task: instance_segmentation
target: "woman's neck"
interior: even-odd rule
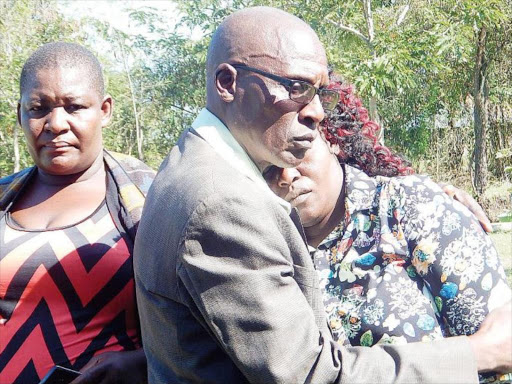
[[[74,174],[66,175],[55,175],[47,173],[38,168],[37,176],[37,182],[44,185],[60,187],[82,182],[90,181],[98,179],[104,179],[105,171],[103,164],[103,152],[101,151],[90,167],[83,171]]]
[[[304,228],[308,244],[316,248],[339,224],[344,217],[345,213],[345,171],[342,166],[342,177],[339,195],[337,200],[333,208],[328,215],[327,215],[319,222],[311,226]]]

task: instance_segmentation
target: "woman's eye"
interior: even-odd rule
[[[264,171],[263,176],[264,179],[269,183],[275,180],[277,177],[281,169],[282,168],[280,168],[276,166],[272,166],[270,167]]]

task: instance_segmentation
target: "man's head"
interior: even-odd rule
[[[80,173],[89,168],[102,152],[102,128],[108,124],[112,113],[112,100],[110,96],[104,96],[104,84],[100,65],[92,53],[79,45],[67,43],[51,43],[43,46],[33,53],[23,67],[20,82],[20,99],[18,105],[18,120],[27,140],[28,149],[35,163],[41,171],[56,175],[68,175]]]
[[[308,102],[299,102],[289,99],[292,91],[280,81],[270,78],[274,75],[293,80],[300,80],[319,88],[328,84],[327,62],[324,50],[314,31],[303,21],[283,11],[267,7],[255,7],[239,11],[230,16],[219,26],[212,39],[208,53],[207,72],[207,107],[223,121],[237,140],[244,148],[262,171],[271,165],[289,167],[298,165],[311,145],[317,134],[316,127],[325,115],[318,94]],[[236,64],[242,64],[256,70],[246,69]]]

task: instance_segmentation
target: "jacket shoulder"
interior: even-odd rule
[[[33,168],[34,167],[28,167],[16,173],[0,178],[0,189],[5,187],[12,183],[16,180],[18,180],[28,174]]]
[[[0,179],[0,210],[2,210],[14,199],[25,184],[25,182],[29,179],[31,174],[33,174],[35,167],[30,167],[18,172],[10,175]]]

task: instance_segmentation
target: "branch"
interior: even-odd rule
[[[173,104],[169,104],[170,107],[173,108],[180,110],[189,114],[194,114],[195,112],[190,111],[184,108]]]
[[[408,5],[405,5],[397,20],[396,25],[397,26],[401,25],[404,20],[406,15],[410,8],[410,4],[406,4]]]
[[[363,0],[363,4],[365,19],[367,24],[369,40],[370,44],[372,44],[374,40],[374,28],[372,11],[371,6],[371,0]]]
[[[360,32],[357,30],[351,27],[346,26],[340,23],[335,22],[327,18],[326,20],[333,25],[341,29],[342,30],[353,33],[355,35],[365,42],[367,45],[371,46],[370,40]]]

